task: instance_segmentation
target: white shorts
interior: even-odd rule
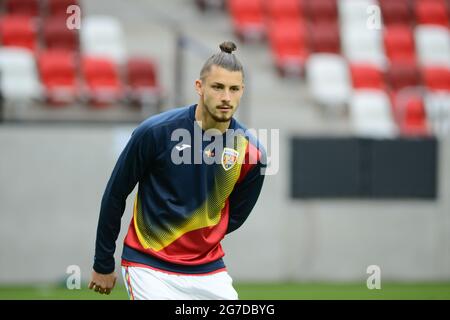
[[[122,272],[130,300],[238,300],[238,295],[232,285],[232,279],[225,270],[216,273],[204,275],[185,275],[171,274],[147,268],[139,267],[122,267]]]

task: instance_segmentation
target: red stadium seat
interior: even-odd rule
[[[53,16],[62,16],[66,17],[67,15],[67,8],[72,5],[80,5],[80,1],[76,0],[47,0],[48,4],[47,5],[48,15]]]
[[[317,22],[321,22],[325,21],[333,23],[337,21],[338,17],[337,4],[336,0],[310,0],[306,3],[308,15],[310,16],[311,20]]]
[[[424,85],[431,91],[446,91],[450,92],[450,69],[445,67],[426,67],[422,69],[422,76],[424,81]]]
[[[71,52],[60,50],[43,51],[38,58],[38,64],[41,80],[46,90],[47,102],[53,105],[62,105],[75,102],[79,94],[78,82],[76,75],[75,55]]]
[[[56,48],[69,50],[72,51],[78,51],[79,46],[78,33],[76,29],[70,29],[66,27],[66,19],[62,17],[50,17],[44,20],[43,31],[43,36],[44,44],[47,48],[52,49],[56,49]]]
[[[410,25],[411,21],[412,14],[411,13],[410,4],[409,0],[379,0],[379,3],[383,19],[384,25],[388,26],[393,24],[397,24]]]
[[[132,103],[136,103],[140,105],[148,104],[153,105],[158,104],[160,97],[160,87],[158,82],[156,65],[152,60],[142,57],[133,57],[128,59],[126,66],[126,74],[129,97]]]
[[[427,118],[424,104],[423,99],[421,95],[416,93],[412,93],[405,96],[401,95],[395,97],[394,110],[401,134],[407,136],[421,136],[429,134],[429,130],[427,122]]]
[[[34,17],[39,15],[40,11],[40,9],[39,0],[9,0],[5,1],[5,10],[7,14],[12,15],[19,15],[32,16]]]
[[[307,27],[298,20],[290,20],[288,21],[277,21],[276,23],[272,23],[269,29],[269,40],[270,48],[279,72],[283,76],[289,74],[296,75],[300,75],[303,69],[303,66],[309,53],[309,49],[307,37]]]
[[[299,0],[273,0],[269,1],[265,1],[265,8],[267,17],[271,22],[271,20],[288,19],[301,19],[302,17],[301,11],[300,4]]]
[[[310,26],[310,30],[311,48],[313,52],[333,53],[340,54],[340,35],[338,23],[334,22],[323,21],[321,22],[313,22]]]
[[[23,16],[11,16],[7,15],[2,17],[0,24],[0,28],[1,42],[3,46],[10,46],[21,47],[29,49],[33,51],[37,50],[37,43],[36,28],[33,20],[31,17]]]
[[[82,62],[82,72],[85,84],[85,89],[88,101],[97,107],[104,107],[109,106],[119,101],[123,96],[123,90],[119,78],[117,67],[111,59],[98,57],[83,57]]]
[[[417,0],[415,3],[415,8],[416,20],[418,24],[430,24],[441,25],[446,27],[449,26],[449,18],[446,5],[444,0]]]
[[[227,5],[232,18],[233,23],[236,35],[242,40],[259,40],[263,38],[265,33],[263,0],[248,0],[244,1],[240,0],[228,0]]]
[[[392,25],[386,27],[384,31],[384,44],[387,57],[393,62],[415,63],[416,61],[415,46],[414,39],[411,27],[406,25]]]
[[[356,89],[380,89],[385,90],[385,83],[383,77],[382,71],[377,67],[373,65],[367,64],[350,64],[350,68],[352,80],[353,88]]]
[[[420,85],[420,78],[418,69],[415,64],[409,64],[400,62],[396,62],[391,64],[387,72],[387,78],[391,88],[394,91],[398,91],[405,88],[412,87],[416,87]]]

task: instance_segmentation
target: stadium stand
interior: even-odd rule
[[[325,53],[319,53],[310,56],[306,63],[306,73],[307,81],[311,96],[317,103],[328,107],[341,106],[347,104],[351,91],[351,80],[345,60],[340,55]]]
[[[79,52],[79,45],[78,41],[79,37],[77,29],[71,29],[67,28],[66,23],[66,18],[59,16],[47,17],[49,18],[44,19],[43,24],[43,44],[45,48],[50,49],[63,49],[75,52]]]
[[[144,57],[133,56],[128,59],[126,66],[126,74],[127,92],[130,103],[139,105],[143,107],[155,107],[155,112],[159,111],[161,100],[160,102],[161,95],[162,97],[161,89],[157,81],[158,77],[157,76],[158,73],[156,63],[148,58]]]
[[[124,40],[124,33],[119,21],[118,21],[112,17],[106,16],[90,16],[83,19],[82,26],[80,33],[80,40],[83,53],[92,56],[101,56],[108,57],[114,60],[115,62],[120,64],[125,63],[127,53]]]
[[[398,25],[409,26],[412,22],[412,14],[410,6],[409,0],[394,0],[396,1],[388,0],[379,0],[379,3],[382,15],[383,22],[385,26]]]
[[[6,102],[14,102],[26,100],[40,99],[42,95],[41,87],[39,81],[35,64],[35,60],[33,55],[29,50],[21,48],[0,48],[0,68],[2,77],[1,78],[1,92]]]
[[[359,112],[364,112],[363,103],[369,103],[369,96],[376,100],[367,109],[368,114],[378,113],[388,124],[367,126],[384,128],[385,133],[393,133],[392,123],[397,123],[399,134],[430,134],[430,129],[437,120],[442,123],[450,112],[448,70],[450,63],[449,3],[444,0],[295,0],[256,1],[243,2],[228,0],[227,5],[234,31],[242,38],[243,28],[237,21],[239,16],[254,16],[246,20],[257,21],[259,31],[267,33],[267,43],[275,66],[280,76],[295,75],[305,79],[314,101],[324,105],[346,105],[350,108],[356,108],[353,113],[359,119]],[[371,13],[380,13],[379,24],[369,25]],[[364,92],[360,95],[359,90],[378,90],[377,94]]]
[[[236,36],[243,41],[249,41],[260,40],[265,37],[265,23],[263,0],[249,0],[245,1],[237,0],[229,0],[227,3]]]
[[[38,49],[37,34],[37,27],[36,22],[33,18],[29,16],[15,15],[5,15],[1,18],[0,25],[0,30],[1,42],[3,46],[7,46],[20,47],[35,51]]]
[[[445,27],[449,27],[449,20],[446,7],[445,0],[416,0],[414,4],[414,8],[416,19],[417,24],[427,24],[440,25]]]
[[[47,0],[47,15],[54,17],[60,16],[64,16],[64,18],[67,14],[67,10],[70,6],[75,5],[81,6],[80,5],[80,1],[76,0]]]
[[[415,34],[416,48],[418,55],[419,63],[424,66],[429,65],[443,65],[450,66],[450,36],[448,28],[434,25],[418,25],[415,29]]]
[[[13,15],[20,15],[34,17],[40,15],[40,1],[38,0],[9,0],[5,1],[5,10],[8,14]]]
[[[358,136],[393,137],[396,133],[396,126],[393,120],[390,101],[386,93],[382,90],[355,90],[349,102],[350,119],[355,132]]]
[[[304,65],[309,53],[309,48],[307,36],[308,31],[306,25],[300,20],[295,19],[293,20],[274,20],[269,30],[268,36],[270,49],[275,61],[278,70],[281,75],[298,75],[302,73]]]
[[[69,51],[61,50],[48,50],[41,53],[38,59],[38,63],[41,81],[45,89],[45,97],[48,104],[58,106],[70,104],[75,102],[79,96],[79,85],[77,77],[75,54]]]
[[[120,101],[124,96],[123,88],[118,73],[117,66],[113,60],[105,57],[92,56],[84,56],[82,59],[82,74],[84,81],[84,86],[83,91],[86,96],[86,98],[94,107],[101,108],[108,107]]]
[[[18,100],[33,99],[34,102],[28,102],[28,107],[35,105],[38,111],[42,103],[56,112],[54,107],[93,106],[107,112],[113,104],[120,107],[135,106],[146,107],[147,112],[158,112],[159,108],[152,108],[148,106],[160,107],[163,101],[161,88],[159,81],[156,62],[147,57],[128,57],[122,26],[113,16],[83,15],[81,30],[67,26],[67,19],[74,12],[68,8],[73,5],[81,6],[79,0],[9,0],[0,3],[0,35],[1,47],[0,64],[2,68],[1,89],[6,102]],[[132,114],[139,110],[134,107],[128,109]],[[125,86],[127,87],[128,99],[126,99]]]

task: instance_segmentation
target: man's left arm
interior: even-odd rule
[[[265,176],[262,172],[263,166],[259,160],[247,173],[243,180],[237,183],[229,198],[229,222],[227,230],[227,234],[236,230],[245,222],[256,203],[261,191]]]

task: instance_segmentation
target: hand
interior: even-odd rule
[[[92,279],[89,284],[89,289],[94,289],[95,292],[99,292],[101,294],[105,294],[109,295],[113,288],[114,288],[117,278],[117,276],[115,272],[113,272],[109,274],[102,274],[96,272],[96,271],[92,271]]]

